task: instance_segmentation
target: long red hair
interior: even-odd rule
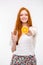
[[[18,32],[18,41],[21,35],[21,31],[22,23],[20,20],[20,14],[22,10],[23,10],[27,11],[28,15],[28,22],[27,20],[28,26],[32,26],[32,22],[31,18],[30,13],[27,8],[23,7],[19,10],[17,17],[16,24],[16,25],[14,29],[14,35],[16,32],[15,33],[16,29]],[[17,43],[18,43],[18,42],[17,41]]]

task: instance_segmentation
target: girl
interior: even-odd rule
[[[13,56],[11,61],[11,65],[36,65],[35,51],[35,41],[34,43],[36,35],[36,31],[34,27],[32,26],[32,22],[31,18],[30,13],[27,8],[23,7],[19,10],[19,11],[17,16],[16,25],[13,32],[11,32],[11,34],[12,44],[11,49],[13,53]],[[24,28],[23,29],[23,27],[24,27]],[[26,33],[26,31],[27,31],[27,32]]]

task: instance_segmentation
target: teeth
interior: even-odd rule
[[[24,20],[26,20],[26,18],[21,18]]]

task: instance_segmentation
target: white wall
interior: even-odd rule
[[[23,6],[28,8],[31,14],[32,19],[33,23],[33,25],[37,27],[37,35],[36,48],[36,52],[35,50],[37,61],[37,65],[43,65],[43,0],[20,0],[22,1],[18,0],[0,0],[0,65],[10,65],[10,62],[12,54],[10,48],[10,37],[11,31],[13,31],[15,20],[16,22],[16,17],[19,10],[19,8],[21,8]]]

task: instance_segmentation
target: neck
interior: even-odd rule
[[[22,26],[28,26],[28,24],[26,23],[22,23]]]

